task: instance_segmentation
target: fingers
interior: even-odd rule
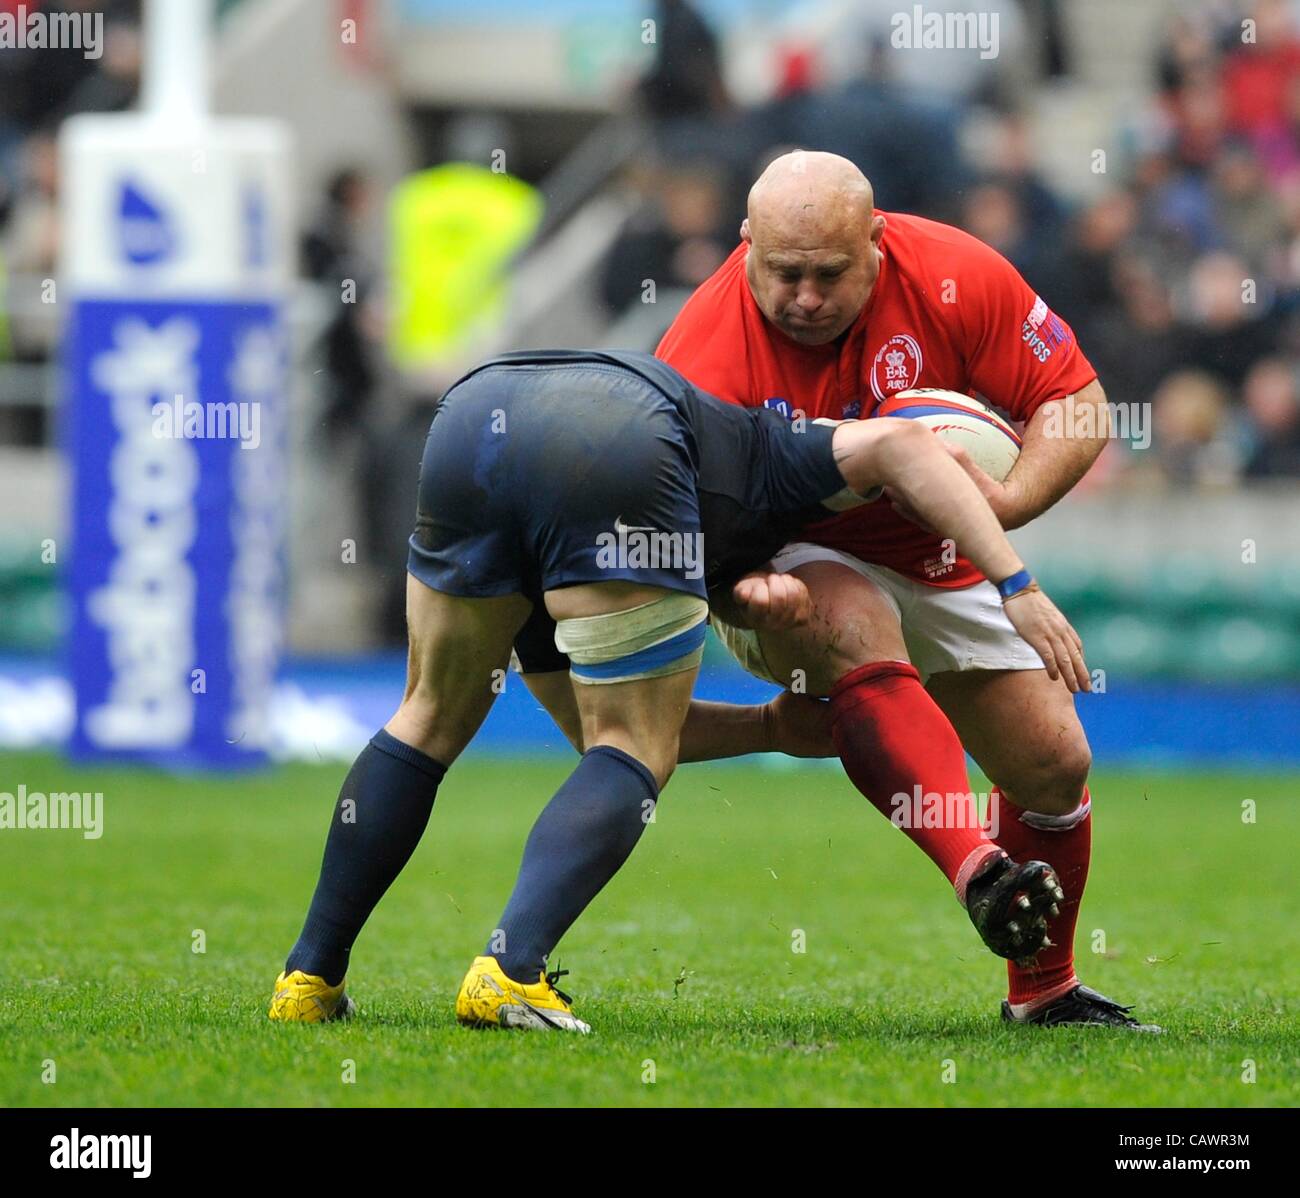
[[[793,627],[806,622],[810,618],[812,610],[811,596],[805,583],[791,575],[776,575],[773,579],[784,591],[785,609],[788,621],[786,627]]]
[[[810,618],[812,609],[811,598],[806,585],[800,580],[788,574],[747,575],[733,586],[733,599],[742,610],[751,627],[772,631],[777,631],[803,624]]]
[[[1067,635],[1067,646],[1075,676],[1078,682],[1080,691],[1090,692],[1092,688],[1091,679],[1084,657],[1082,642],[1076,631],[1067,622],[1065,626]]]
[[[1007,604],[1007,614],[1022,636],[1037,652],[1050,679],[1063,681],[1071,693],[1091,691],[1091,679],[1084,659],[1082,643],[1076,631],[1042,592],[1029,592],[1013,597]]]
[[[1084,660],[1081,641],[1070,625],[1061,617],[1060,627],[1053,637],[1054,655],[1059,673],[1071,693],[1086,692],[1091,691],[1091,678]]]
[[[806,621],[811,613],[811,600],[806,585],[800,580],[788,574],[769,574],[765,580],[769,597],[768,627],[775,630],[793,627]]]
[[[977,484],[985,495],[989,493],[990,485],[996,482],[977,464],[964,447],[946,441],[942,443],[949,454]]]
[[[1091,691],[1091,679],[1084,657],[1082,641],[1077,632],[1054,605],[1044,596],[1044,602],[1049,609],[1059,649],[1057,655],[1063,677],[1072,693]]]
[[[1052,681],[1056,681],[1061,678],[1061,672],[1058,664],[1055,646],[1049,638],[1042,636],[1031,643],[1043,662],[1045,670]]]
[[[766,608],[768,596],[766,583],[762,575],[747,575],[736,582],[732,589],[733,601],[750,615],[753,610]]]

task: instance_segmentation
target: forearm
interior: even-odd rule
[[[875,467],[882,482],[893,490],[939,536],[953,541],[957,551],[969,558],[985,576],[998,582],[1023,569],[1023,564],[1008,540],[999,521],[973,481],[933,436],[919,426],[910,426],[907,437],[897,436],[881,440],[876,448]],[[926,435],[911,434],[911,427]]]
[[[1066,495],[1090,469],[1108,440],[1110,415],[1103,389],[1096,379],[1074,396],[1046,403],[1036,411],[1025,429],[1021,454],[1004,483],[1009,501],[1009,509],[1003,512],[1003,525],[1008,528],[1018,528],[1036,518]]]
[[[681,731],[678,758],[681,763],[704,761],[772,751],[772,730],[766,705],[741,705],[692,699]]]

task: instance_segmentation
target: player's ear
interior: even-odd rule
[[[878,246],[885,230],[886,224],[886,218],[881,214],[877,213],[872,217],[870,237],[872,244]]]
[[[741,240],[747,244],[752,244],[752,238],[748,219],[747,217],[742,220],[740,228],[740,234]]]

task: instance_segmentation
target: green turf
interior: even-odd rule
[[[471,1032],[453,1024],[454,990],[503,908],[529,825],[569,763],[465,759],[444,783],[428,836],[359,941],[349,982],[362,1014],[350,1026],[272,1026],[264,1016],[271,983],[302,920],[342,767],[291,767],[236,781],[179,780],[147,771],[76,767],[47,756],[0,756],[0,791],[95,789],[105,792],[105,835],[92,842],[74,831],[0,831],[0,1105],[618,1104],[623,1105],[1294,1105],[1300,1093],[1295,851],[1300,842],[1300,778],[1259,774],[1107,774],[1096,777],[1096,857],[1078,939],[1083,979],[1169,1028],[1159,1039],[1100,1031],[1005,1029],[997,1019],[1003,976],[931,865],[828,767],[684,766],[629,864],[568,936],[558,955],[579,1012],[597,1031],[590,1038]],[[1245,798],[1257,801],[1257,822],[1242,823]],[[1093,928],[1105,931],[1106,953],[1091,952]],[[796,928],[806,933],[806,952],[791,951]],[[42,1083],[44,1061],[55,1062],[56,1083]],[[206,953],[191,951],[195,929],[206,936]]]

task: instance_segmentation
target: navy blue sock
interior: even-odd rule
[[[495,956],[506,975],[519,982],[536,983],[551,951],[571,925],[627,859],[642,834],[659,792],[653,775],[645,765],[615,747],[599,746],[589,750],[540,815],[527,840],[518,879],[505,911],[484,953]]]
[[[320,876],[302,932],[286,961],[285,972],[300,969],[336,985],[346,974],[351,947],[367,918],[412,855],[428,823],[438,787],[448,768],[381,729],[357,758],[343,784],[329,829]]]

